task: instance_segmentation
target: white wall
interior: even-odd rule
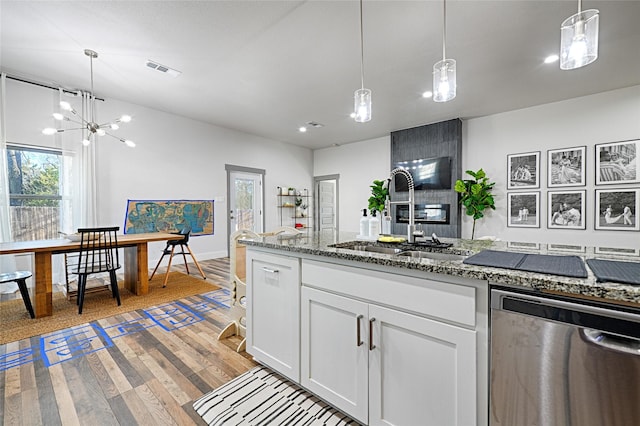
[[[340,231],[359,232],[359,222],[363,209],[368,207],[368,199],[371,194],[370,186],[374,180],[382,180],[388,178],[390,171],[390,135],[380,138],[333,147],[314,151],[314,176],[319,176],[335,174],[339,174],[339,221]]]
[[[490,211],[476,226],[476,236],[493,235],[504,240],[640,248],[640,233],[625,231],[594,231],[594,144],[640,138],[640,86],[627,88],[569,100],[475,119],[463,120],[463,170],[483,168],[495,183],[496,211]],[[359,210],[367,206],[370,181],[388,176],[390,169],[390,137],[385,137],[336,147],[314,151],[314,175],[340,174],[340,225],[342,230],[358,231]],[[587,145],[586,166],[586,187],[570,187],[571,190],[583,189],[587,190],[587,230],[550,230],[546,228],[547,167],[546,162],[547,150]],[[507,228],[506,207],[507,154],[541,151],[541,208],[541,228]],[[469,217],[463,214],[462,236],[470,239],[472,223]],[[637,185],[620,185],[619,188],[631,188]]]
[[[312,187],[313,154],[311,150],[276,141],[215,126],[168,113],[111,99],[98,103],[98,117],[103,123],[126,113],[133,117],[133,121],[112,132],[137,142],[136,148],[132,149],[112,138],[107,137],[99,138],[96,146],[97,168],[98,225],[124,225],[125,210],[128,199],[215,199],[214,216],[214,235],[195,237],[190,240],[190,246],[199,260],[214,257],[226,256],[227,236],[226,164],[265,170],[265,230],[273,229],[278,222],[275,193],[278,186]],[[41,135],[41,129],[52,125],[51,113],[57,111],[58,93],[49,89],[7,80],[7,137],[9,141],[33,145],[54,145],[55,137]],[[63,133],[67,145],[81,150],[79,132]],[[149,263],[154,265],[164,244],[156,243],[149,248]]]
[[[622,247],[640,248],[640,232],[594,230],[595,172],[595,144],[640,138],[640,86],[627,88],[540,106],[464,121],[463,134],[463,170],[483,168],[495,183],[496,211],[491,212],[476,224],[476,236],[495,235],[504,240],[587,245],[610,245]],[[586,189],[586,230],[547,229],[547,150],[586,145],[586,187],[568,187],[567,190]],[[540,228],[507,228],[507,192],[506,188],[507,170],[507,154],[541,151],[540,189],[541,209]],[[465,215],[463,219],[463,237],[470,237],[472,221]],[[637,188],[639,184],[627,185],[616,186],[608,185],[604,188]],[[553,190],[561,190],[566,188],[553,188]]]

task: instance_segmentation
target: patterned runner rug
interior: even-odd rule
[[[202,397],[193,404],[194,408],[207,424],[224,426],[241,425],[245,426],[274,425],[302,426],[307,425],[329,425],[333,426],[350,425],[357,426],[359,424],[290,381],[264,367],[260,366],[249,371]]]

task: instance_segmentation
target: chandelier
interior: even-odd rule
[[[83,146],[88,146],[91,142],[90,137],[95,140],[95,135],[102,136],[107,135],[117,139],[129,147],[135,147],[135,143],[128,139],[121,138],[107,132],[107,129],[111,130],[115,130],[119,129],[119,123],[127,123],[131,121],[131,116],[127,115],[123,115],[119,118],[103,124],[98,124],[96,117],[96,110],[93,80],[93,59],[98,57],[98,53],[89,49],[85,49],[83,53],[90,58],[90,64],[91,90],[89,94],[89,117],[86,119],[81,115],[71,106],[69,102],[63,101],[59,103],[61,109],[70,113],[78,119],[67,116],[62,113],[54,113],[53,118],[59,121],[68,121],[76,124],[82,127],[66,129],[48,128],[43,129],[42,133],[46,135],[51,135],[73,130],[88,130],[87,136],[82,141]]]

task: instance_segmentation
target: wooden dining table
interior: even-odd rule
[[[36,317],[52,316],[52,255],[75,252],[80,251],[80,242],[74,242],[68,239],[50,239],[0,243],[0,255],[28,253],[34,253],[34,265],[35,293],[34,307]],[[128,234],[118,236],[118,247],[123,248],[124,252],[123,262],[124,266],[124,286],[134,294],[139,296],[147,294],[149,290],[148,243],[157,241],[180,240],[184,236],[175,234],[159,232],[152,233]]]

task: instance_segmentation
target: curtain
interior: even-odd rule
[[[86,138],[91,138],[86,128],[81,131],[64,132],[60,134],[59,146],[65,155],[65,167],[63,167],[62,186],[63,205],[61,209],[61,226],[65,232],[74,232],[79,228],[97,226],[97,210],[95,164],[96,159],[95,152],[95,141],[91,140],[91,145],[85,146],[80,142]],[[64,283],[66,279],[64,256],[55,256],[52,262],[53,276],[53,283]],[[84,121],[89,121],[92,116],[90,93],[81,92],[81,105],[77,110]]]
[[[6,148],[6,119],[5,115],[6,107],[6,73],[0,74],[0,242],[7,242],[12,240],[11,231],[9,205],[9,193],[7,167]],[[0,272],[11,272],[16,270],[15,257],[12,255],[4,255],[0,257]],[[2,286],[2,293],[12,293],[18,290],[17,284],[13,283]]]
[[[90,227],[97,226],[96,173],[95,175],[96,151],[95,135],[88,135],[88,129],[83,130],[82,138],[92,138],[90,146],[79,145],[77,157],[77,178],[75,181],[76,192],[74,198],[78,207],[74,215],[74,221],[77,227]],[[82,92],[82,116],[86,121],[90,117],[94,117],[95,111],[91,111],[93,103],[91,99],[91,94],[87,92]]]

